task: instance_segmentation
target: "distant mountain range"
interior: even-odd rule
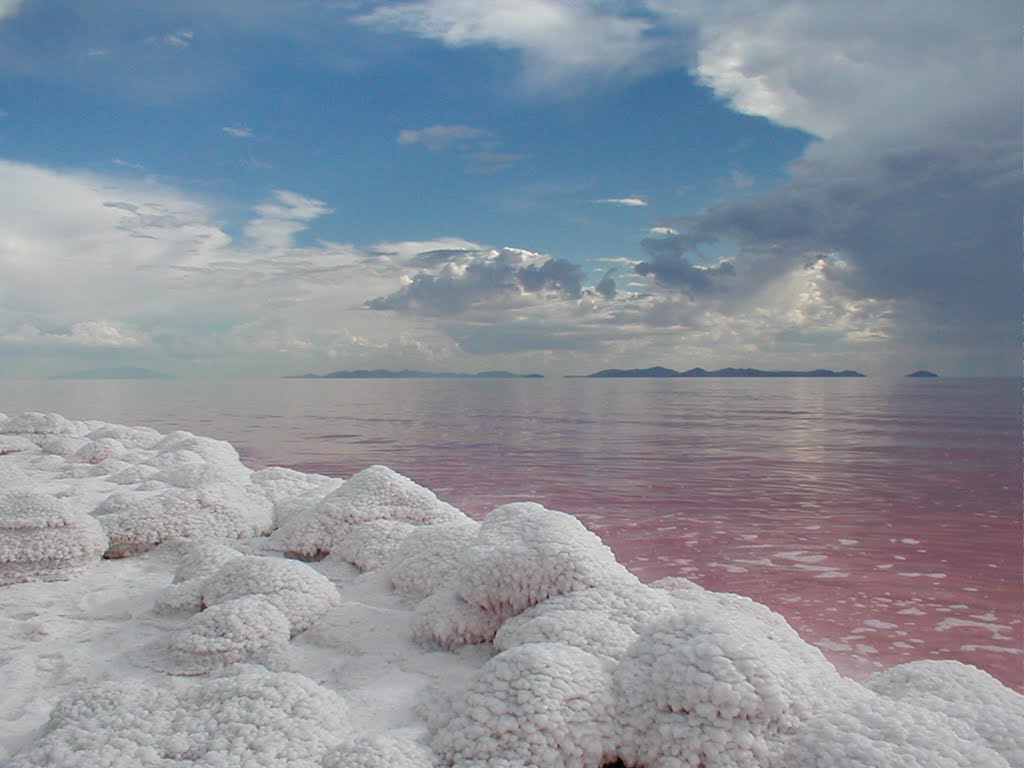
[[[919,370],[912,373],[906,375],[906,378],[939,378],[939,375],[930,371],[924,370]]]
[[[283,378],[292,379],[368,379],[445,378],[462,379],[471,378],[494,379],[519,378],[543,378],[542,374],[518,374],[506,371],[486,371],[473,374],[449,372],[429,372],[414,370],[406,370],[396,371],[380,369],[373,370],[342,370],[320,375],[311,373],[298,376],[287,376]]]
[[[824,378],[841,377],[864,377],[864,374],[851,370],[835,371],[823,369],[817,369],[809,371],[768,371],[751,368],[726,368],[710,371],[697,367],[682,372],[660,366],[642,369],[607,369],[590,374],[585,378],[712,378],[770,378],[793,377],[820,377]]]
[[[50,377],[51,379],[70,380],[127,380],[150,379],[170,379],[174,377],[163,373],[145,368],[126,366],[119,367],[97,368],[67,373]]]

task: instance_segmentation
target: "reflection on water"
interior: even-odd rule
[[[686,575],[711,588],[742,592],[773,607],[852,675],[913,658],[951,657],[974,663],[1022,689],[1021,382],[1012,380],[573,380],[296,380],[261,382],[0,382],[0,411],[54,410],[69,416],[192,431],[231,440],[253,467],[277,464],[347,477],[372,463],[385,463],[477,517],[507,500],[532,500],[575,514],[605,539],[634,571],[649,581],[665,575]]]

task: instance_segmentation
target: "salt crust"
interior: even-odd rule
[[[97,562],[107,547],[107,539],[98,522],[89,515],[71,510],[63,500],[49,494],[18,490],[0,492],[0,585],[31,581],[50,581],[70,578]]]
[[[287,672],[271,672],[259,666],[238,665],[220,676],[194,684],[179,693],[132,680],[103,682],[58,702],[40,739],[14,758],[9,768],[60,766],[80,768],[166,768],[196,766],[223,768],[315,768],[325,752],[348,734],[350,729],[346,704],[337,695],[301,675]]]
[[[275,514],[275,525],[279,527],[288,521],[302,514],[309,513],[323,497],[341,487],[343,480],[313,473],[305,473],[282,467],[270,467],[255,472],[251,477],[251,482],[261,488],[273,505]]]
[[[329,558],[338,558],[355,566],[364,572],[377,569],[386,563],[395,553],[402,542],[417,526],[399,520],[381,519],[354,526],[340,541],[336,541]]]
[[[123,491],[113,494],[96,508],[94,513],[100,520],[110,540],[107,557],[123,557],[141,553],[166,540],[181,538],[227,537],[238,538],[257,536],[269,533],[273,523],[273,509],[264,495],[250,491],[252,487],[223,484],[190,488],[172,488],[155,494],[136,491]]]
[[[621,754],[627,764],[661,768],[697,761],[707,768],[755,768],[777,764],[772,759],[781,738],[794,732],[835,697],[856,695],[864,689],[841,676],[822,655],[778,622],[723,603],[713,612],[682,612],[654,621],[640,630],[640,637],[614,671],[617,725],[622,739]]]
[[[463,549],[476,539],[480,527],[479,523],[468,518],[463,521],[416,527],[399,545],[393,556],[387,564],[387,571],[390,582],[397,591],[407,596],[424,597],[431,595],[443,586],[451,583],[459,567],[459,559]]]
[[[291,625],[288,618],[264,595],[249,595],[217,604],[189,618],[183,626],[172,632],[166,641],[157,643],[151,650],[149,665],[159,670],[178,675],[199,675],[208,674],[238,662],[265,657],[288,644],[291,632]]]
[[[408,739],[384,735],[375,735],[345,741],[324,755],[321,762],[322,768],[434,768],[434,754],[420,743]]]
[[[977,733],[966,723],[936,711],[868,693],[830,709],[810,720],[787,740],[785,752],[770,766],[812,768],[1015,768],[1020,764],[1013,765],[979,740]]]
[[[455,701],[450,715],[433,734],[432,745],[444,764],[464,768],[521,768],[525,766],[555,766],[567,768],[594,768],[613,758],[615,750],[612,722],[613,703],[607,669],[597,658],[576,648],[554,643],[518,645],[494,657],[483,666],[462,697]]]
[[[464,645],[489,642],[501,625],[501,617],[477,606],[471,605],[460,599],[453,588],[439,590],[417,604],[411,626],[412,636],[418,642],[429,647],[436,647],[450,651]]]
[[[629,572],[617,562],[611,550],[593,533],[588,530],[574,517],[531,502],[521,502],[501,506],[486,515],[476,540],[461,553],[456,590],[461,599],[503,619],[516,614],[552,596],[584,588],[605,585],[617,580],[630,578]]]
[[[0,423],[0,433],[9,434],[38,435],[64,435],[81,437],[91,431],[83,422],[74,422],[57,413],[26,412],[11,417]]]
[[[285,552],[307,557],[325,554],[356,525],[376,520],[387,519],[418,525],[447,522],[465,519],[465,515],[450,505],[438,499],[434,493],[385,466],[374,465],[354,475],[336,490],[323,497],[310,512],[286,523],[274,533],[274,538]]]
[[[333,583],[307,564],[292,560],[255,556],[245,556],[229,561],[202,582],[202,602],[207,608],[246,595],[262,595],[288,618],[292,636],[308,628],[326,611],[340,603],[340,597]]]
[[[1024,728],[1012,727],[1013,723],[1024,724],[1024,697],[1005,686],[992,676],[974,666],[950,660],[918,660],[895,666],[872,675],[863,682],[868,689],[896,700],[913,704],[948,715],[955,720],[971,726],[983,742],[1003,756],[1011,766],[1024,766]]]

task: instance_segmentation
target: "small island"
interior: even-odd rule
[[[926,370],[919,370],[904,376],[907,378],[939,378],[939,375],[933,372]]]
[[[584,376],[572,376],[567,378],[767,378],[799,377],[838,378],[865,377],[862,373],[851,370],[836,371],[824,369],[818,369],[807,371],[795,371],[791,370],[769,371],[751,368],[737,368],[729,367],[710,371],[697,367],[682,372],[661,366],[642,369],[607,369]]]
[[[430,372],[415,370],[404,370],[396,371],[381,369],[368,370],[360,369],[358,370],[340,370],[321,375],[311,373],[297,376],[285,376],[286,379],[418,379],[426,378],[463,379],[529,379],[544,378],[541,374],[534,373],[524,374],[518,374],[506,371],[485,371],[476,373]]]

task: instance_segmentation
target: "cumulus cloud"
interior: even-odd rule
[[[568,298],[578,298],[581,294],[583,273],[580,267],[562,259],[555,259],[521,249],[504,248],[500,250],[476,251],[432,252],[426,262],[420,257],[417,265],[441,267],[434,273],[423,271],[405,278],[405,285],[390,294],[367,301],[367,308],[378,310],[389,310],[439,316],[459,314],[474,306],[487,302],[492,309],[495,303],[513,301],[524,295],[550,291]]]
[[[162,39],[162,42],[169,46],[180,48],[188,47],[192,44],[194,37],[194,33],[190,30],[179,30],[165,35]]]
[[[83,321],[72,324],[66,331],[43,332],[31,325],[24,325],[14,331],[0,334],[0,344],[19,345],[56,345],[87,348],[133,349],[143,347],[151,342],[147,335],[139,330],[119,323],[107,321]]]
[[[408,33],[455,48],[476,45],[490,45],[523,53],[527,84],[538,87],[559,83],[580,74],[607,76],[645,66],[655,47],[648,38],[652,30],[649,21],[641,16],[618,16],[590,3],[569,3],[556,0],[501,0],[485,3],[466,2],[462,0],[425,0],[421,2],[381,4],[356,20],[376,28]]]
[[[21,0],[0,0],[0,20],[2,20],[6,17],[12,16],[16,13],[21,2]]]

